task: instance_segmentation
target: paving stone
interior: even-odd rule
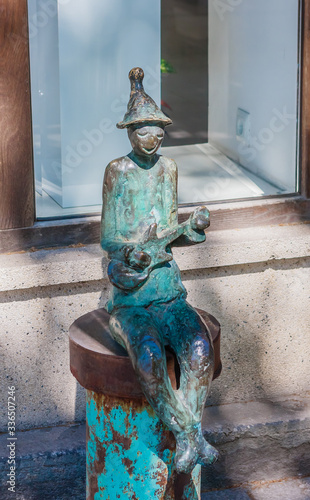
[[[249,488],[249,492],[253,500],[310,500],[310,478],[301,479],[288,480],[257,486],[256,485]]]
[[[248,495],[244,489],[236,488],[232,488],[234,489],[229,489],[225,490],[203,493],[201,497],[201,500],[251,500],[251,499]]]
[[[17,441],[16,468],[16,494],[8,491],[7,476],[8,468],[6,442],[7,438],[6,434],[0,435],[0,500],[85,500],[85,426],[74,425],[40,429],[16,433]]]

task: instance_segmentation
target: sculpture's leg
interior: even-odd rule
[[[218,456],[218,452],[208,443],[203,438],[201,427],[201,421],[206,399],[210,389],[214,368],[214,354],[212,342],[209,332],[194,308],[189,305],[185,300],[176,300],[169,304],[165,323],[168,325],[169,333],[169,342],[176,354],[180,367],[180,391],[184,403],[195,416],[196,422],[192,434],[197,449],[200,457],[199,462],[203,464],[208,464],[213,462]]]
[[[162,421],[172,430],[176,439],[176,453],[177,459],[175,463],[178,472],[191,472],[198,459],[197,453],[188,439],[188,431],[193,428],[196,420],[190,409],[186,407],[173,389],[167,371],[166,358],[163,339],[154,322],[151,314],[141,307],[132,307],[130,308],[121,308],[113,312],[110,319],[110,330],[115,339],[124,345],[127,350],[139,379],[146,398]]]

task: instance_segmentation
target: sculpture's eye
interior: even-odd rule
[[[147,134],[147,132],[138,132],[137,136],[138,135],[140,137],[145,137]]]
[[[161,139],[164,137],[164,134],[162,133],[158,133],[157,136],[160,140]]]

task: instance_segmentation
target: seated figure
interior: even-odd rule
[[[111,161],[106,168],[103,187],[103,201],[101,235],[101,247],[107,251],[110,260],[108,274],[113,287],[108,309],[111,315],[109,327],[112,335],[128,352],[146,398],[159,417],[174,434],[176,441],[175,468],[177,472],[191,472],[196,464],[211,464],[217,457],[217,451],[203,438],[201,426],[202,414],[213,376],[214,366],[214,352],[209,332],[199,315],[186,301],[186,291],[181,281],[179,268],[173,258],[171,248],[173,244],[191,244],[205,241],[204,229],[209,226],[209,213],[205,207],[197,209],[186,222],[178,225],[177,202],[177,167],[174,161],[157,154],[164,137],[164,128],[172,122],[144,91],[142,82],[144,74],[141,68],[135,68],[130,71],[131,91],[127,112],[117,128],[127,128],[132,151],[126,156]],[[176,355],[180,368],[180,386],[177,391],[172,388],[167,371],[165,345],[171,346]]]

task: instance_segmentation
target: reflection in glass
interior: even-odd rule
[[[128,153],[127,135],[116,129],[115,124],[123,117],[128,99],[128,71],[135,66],[142,66],[145,72],[145,89],[156,101],[160,101],[160,84],[162,109],[173,119],[173,125],[168,128],[162,153],[177,160],[179,170],[179,202],[183,204],[284,194],[296,192],[296,176],[298,104],[299,0],[265,0],[142,0],[101,0],[65,2],[54,0],[28,0],[33,118],[34,158],[36,178],[37,212],[39,218],[58,217],[100,212],[102,178],[109,159]]]
[[[227,1],[187,0],[165,0],[162,4],[162,56],[164,60],[164,72],[162,76],[162,107],[174,121],[174,126],[168,129],[164,153],[179,161],[179,203],[188,203],[289,193],[296,192],[297,123],[298,95],[298,46],[299,0],[287,2],[280,0],[244,0],[233,4]]]
[[[160,101],[160,0],[112,0],[92,0],[88,3],[84,0],[65,1],[49,0],[28,0],[33,112],[33,123],[35,135],[34,148],[38,217],[47,217],[100,212],[102,184],[105,167],[111,159],[128,153],[128,140],[125,132],[118,131],[115,125],[123,116],[127,106],[129,90],[128,73],[133,66],[143,66],[145,73],[145,88],[156,100]]]
[[[165,142],[165,146],[172,146],[205,143],[208,138],[207,132],[208,124],[208,9],[206,0],[163,0],[161,4],[161,26],[162,88],[162,109],[173,119],[173,125],[167,128]]]

